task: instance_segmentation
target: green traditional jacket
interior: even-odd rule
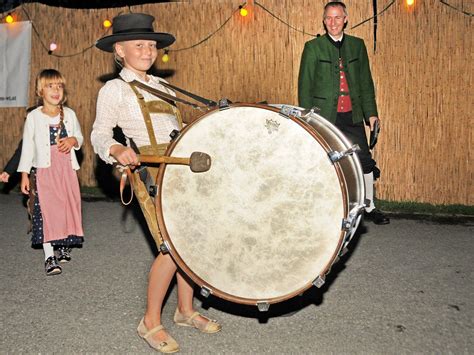
[[[336,119],[337,105],[340,89],[339,49],[331,43],[327,34],[306,42],[301,60],[298,83],[298,92],[299,106],[308,109],[315,107],[320,109],[319,114],[334,123]],[[366,46],[362,39],[345,34],[340,51],[345,73],[347,78],[352,106],[352,118],[354,123],[365,121],[368,122],[369,117],[378,115],[375,98],[374,86],[370,70]]]

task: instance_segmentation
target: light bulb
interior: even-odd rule
[[[240,9],[240,14],[243,18],[244,17],[248,15],[248,10],[246,8],[242,7]]]

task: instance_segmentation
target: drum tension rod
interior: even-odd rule
[[[279,113],[281,116],[288,118],[290,117],[301,118],[302,113],[300,109],[291,106],[287,106],[283,105],[280,110]]]
[[[330,151],[328,154],[329,157],[332,163],[333,162],[334,163],[338,161],[344,157],[351,155],[356,152],[360,150],[360,147],[356,144],[354,144],[354,145],[346,150],[341,152],[335,151]]]

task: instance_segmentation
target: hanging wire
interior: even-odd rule
[[[460,9],[452,5],[451,5],[444,0],[439,0],[442,4],[447,6],[466,15],[471,17],[474,16],[474,13],[471,13],[466,11],[462,9]]]
[[[292,29],[296,31],[304,34],[308,34],[314,37],[318,36],[313,34],[308,33],[305,31],[298,29],[281,19],[261,4],[259,2],[255,1],[254,3],[265,11],[273,17],[279,21],[283,23]],[[395,0],[391,0],[393,1],[385,7],[382,11],[375,15],[363,21],[358,24],[351,27],[350,29],[354,29],[367,22],[375,18],[380,15],[393,5],[395,2]]]
[[[32,27],[40,42],[42,47],[47,51],[49,55],[61,58],[71,57],[83,54],[94,47],[95,43],[85,48],[80,51],[75,53],[62,55],[54,53],[54,51],[52,51],[46,46],[41,37],[38,30],[37,29],[29,14],[23,5],[22,7],[21,5],[22,10],[32,25]],[[103,33],[102,37],[110,31],[110,27]]]
[[[256,1],[253,3],[261,8],[274,18],[280,22],[284,24],[290,28],[296,31],[301,33],[310,35],[314,37],[318,36],[317,35],[309,33],[303,30],[301,30],[293,26],[281,19],[269,10],[264,6],[258,2]]]
[[[215,31],[211,33],[203,39],[196,43],[188,47],[181,48],[177,49],[169,49],[169,52],[177,52],[190,49],[196,47],[201,44],[205,42],[213,36],[223,28],[229,21],[234,15],[236,12],[240,11],[240,9],[246,5],[246,2],[245,2],[241,5],[235,10],[232,13]]]
[[[391,0],[393,1],[387,5],[383,10],[371,17],[361,22],[356,25],[355,25],[350,28],[351,30],[356,28],[369,21],[379,16],[391,7],[395,2],[395,0]]]

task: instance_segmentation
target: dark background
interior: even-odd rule
[[[170,0],[153,1],[147,0],[121,1],[113,0],[95,0],[91,1],[77,0],[61,0],[39,1],[5,0],[0,0],[0,12],[5,12],[15,8],[24,3],[33,3],[35,2],[49,5],[50,6],[54,6],[70,8],[102,8],[121,7],[131,5],[138,5],[148,3],[154,3],[173,2]]]

